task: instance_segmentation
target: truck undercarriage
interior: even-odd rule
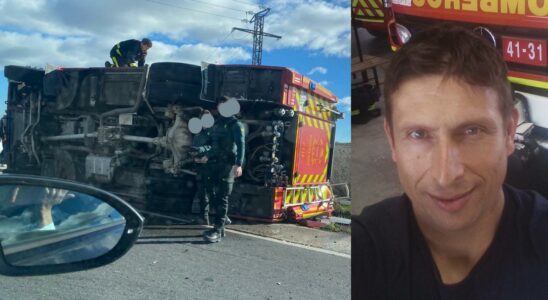
[[[301,114],[279,100],[284,93],[283,79],[288,69],[276,68],[222,67],[211,65],[202,72],[199,66],[177,63],[158,63],[140,68],[66,68],[46,73],[42,70],[16,66],[7,66],[4,73],[9,78],[7,116],[3,122],[4,142],[3,160],[8,166],[6,172],[34,174],[69,179],[94,185],[119,195],[141,210],[170,213],[188,213],[192,211],[192,202],[196,191],[195,168],[190,152],[192,136],[188,128],[188,119],[200,116],[204,109],[214,109],[220,96],[235,97],[241,104],[240,118],[246,130],[246,160],[244,176],[237,184],[231,205],[232,213],[270,220],[284,218],[283,204],[278,208],[272,202],[277,190],[294,184],[299,172],[294,172],[296,165],[297,132],[303,121]],[[329,139],[323,142],[322,157],[326,157],[323,180],[309,181],[311,185],[328,184],[334,143],[334,126],[321,125]],[[330,111],[336,113],[332,104],[325,102],[322,112]],[[333,121],[335,117],[329,117],[324,123]],[[319,204],[329,199],[316,200]]]

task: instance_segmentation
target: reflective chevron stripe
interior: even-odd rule
[[[286,188],[285,193],[284,206],[302,205],[302,204],[318,202],[328,201],[332,200],[332,195],[330,187],[326,184],[322,185],[317,185],[305,187],[290,187]]]

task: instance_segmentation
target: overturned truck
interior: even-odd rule
[[[139,209],[153,212],[177,214],[192,212],[195,193],[195,165],[189,153],[193,135],[188,131],[188,120],[201,114],[203,109],[214,109],[219,99],[225,96],[236,98],[241,104],[240,118],[246,130],[246,153],[243,177],[237,180],[230,200],[229,215],[274,222],[290,218],[295,220],[332,212],[333,191],[330,182],[334,145],[335,121],[343,115],[336,110],[337,97],[322,86],[287,68],[243,65],[207,65],[203,67],[187,64],[165,62],[139,68],[65,68],[46,73],[42,70],[18,66],[5,66],[5,76],[9,79],[7,113],[3,120],[3,160],[7,167],[6,172],[32,174],[69,179],[90,184],[118,194]]]

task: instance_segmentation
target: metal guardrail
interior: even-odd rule
[[[347,182],[344,183],[339,183],[331,184],[329,185],[333,196],[333,200],[334,202],[338,202],[343,204],[347,204],[350,205],[350,198],[351,200],[350,194],[350,190]],[[344,187],[345,194],[341,196],[336,196],[333,190],[333,187],[338,187],[340,186]]]

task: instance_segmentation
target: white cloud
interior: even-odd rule
[[[94,44],[93,38],[82,38],[76,37],[63,39],[51,37],[45,37],[37,33],[29,34],[25,34],[10,32],[0,32],[0,39],[4,45],[0,49],[0,65],[5,65],[14,64],[18,65],[43,66],[47,63],[56,64],[64,64],[77,67],[88,65],[89,60],[93,58],[91,55],[90,50]],[[106,49],[101,52],[105,53]]]
[[[348,106],[351,104],[351,98],[352,97],[349,96],[339,99],[339,104],[345,105]]]
[[[178,61],[198,64],[202,60],[227,63],[239,60],[249,60],[252,42],[251,35],[241,32],[229,33],[233,27],[252,28],[253,24],[241,23],[241,19],[252,18],[245,11],[259,11],[258,6],[227,0],[218,0],[208,5],[199,1],[150,0],[137,3],[131,0],[88,0],[84,1],[62,0],[0,0],[2,15],[0,22],[0,39],[2,43],[0,50],[0,66],[10,64],[43,66],[47,63],[73,67],[102,66],[112,46],[119,41],[131,38],[151,37],[154,44],[147,58],[147,63],[158,61]],[[265,31],[284,36],[280,41],[264,37],[264,50],[283,48],[304,48],[318,54],[341,56],[350,56],[350,15],[347,7],[323,1],[272,0],[264,3],[273,9],[265,19]]]
[[[344,112],[349,112],[351,108],[351,98],[350,96],[346,96],[348,97],[340,98],[338,103],[337,105],[340,110]]]
[[[316,73],[322,74],[326,74],[328,70],[327,69],[327,68],[319,66],[312,68],[308,73],[308,75],[312,75]]]
[[[147,63],[159,61],[177,61],[198,64],[203,60],[222,63],[250,59],[251,55],[247,44],[230,43],[231,39],[224,39],[233,27],[242,25],[239,20],[245,18],[244,10],[254,9],[251,5],[238,4],[231,1],[216,1],[214,5],[208,7],[191,2],[178,5],[174,0],[157,1],[173,5],[168,6],[150,1],[143,1],[137,5],[131,0],[108,1],[34,0],[30,1],[0,0],[0,7],[2,14],[0,36],[3,45],[0,49],[0,66],[12,64],[43,67],[46,63],[73,67],[100,66],[109,58],[108,52],[115,43],[131,38],[139,39],[146,36],[152,37],[154,46],[149,52]],[[209,14],[202,14],[192,9],[223,15],[231,18],[215,17]],[[223,9],[221,6],[231,7],[242,12]]]
[[[39,34],[25,34],[0,31],[0,39],[4,45],[0,49],[0,65],[25,65],[43,67],[47,63],[55,65],[75,67],[103,66],[104,61],[109,60],[108,54],[112,45],[103,44],[101,46],[95,37],[76,37],[62,38],[49,36],[45,37]],[[198,64],[202,61],[218,63],[225,63],[235,60],[243,60],[251,58],[251,54],[241,47],[217,47],[204,44],[186,44],[179,46],[171,45],[160,42],[154,42],[153,50],[149,52],[147,63],[162,61],[184,62]]]
[[[226,63],[235,60],[240,60],[251,59],[251,54],[241,47],[216,47],[200,43],[192,45],[187,44],[179,46],[170,45],[160,42],[155,42],[153,48],[156,51],[150,51],[150,54],[147,58],[147,62],[153,63],[154,62],[165,61],[184,62],[198,64],[202,61],[213,63]]]
[[[111,44],[116,41],[130,37],[138,38],[152,33],[164,35],[176,40],[182,40],[197,37],[212,41],[219,40],[229,32],[232,27],[241,25],[240,20],[245,18],[245,10],[253,9],[253,6],[238,3],[227,0],[218,0],[212,5],[194,2],[179,2],[170,0],[154,1],[139,1],[138,6],[133,0],[122,0],[112,1],[108,0],[84,1],[62,0],[51,1],[41,0],[26,1],[10,0],[4,0],[2,6],[2,23],[15,26],[24,30],[64,36],[69,35],[91,34],[106,39]],[[230,7],[240,11],[226,10],[221,6]],[[215,16],[216,13],[225,17]]]
[[[350,57],[350,13],[348,7],[340,6],[324,1],[316,1],[308,0],[304,1],[290,0],[274,0],[267,3],[273,8],[272,14],[265,17],[265,31],[271,33],[284,36],[279,40],[265,38],[264,43],[266,49],[273,49],[287,47],[301,47],[327,55],[331,55],[341,57]]]
[[[328,86],[329,84],[330,83],[326,80],[322,80],[324,81],[320,81],[319,84],[323,86]]]

